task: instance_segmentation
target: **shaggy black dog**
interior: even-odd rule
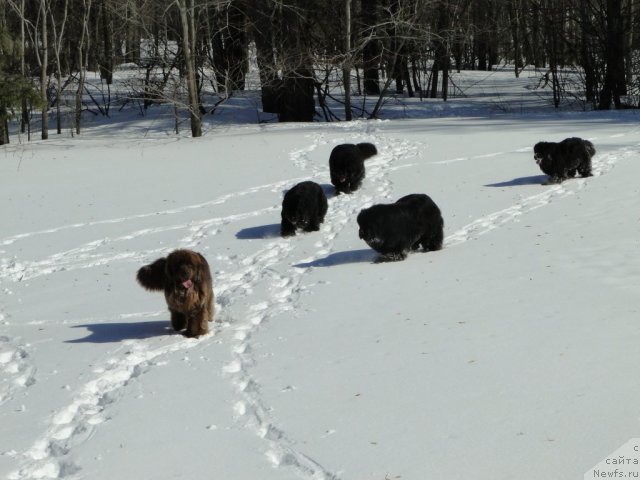
[[[337,193],[351,193],[359,188],[365,176],[364,160],[365,160],[377,154],[377,149],[372,143],[360,143],[358,144],[345,144],[337,145],[331,152],[329,161],[331,182],[335,187]]]
[[[390,204],[378,204],[361,211],[356,219],[359,225],[359,237],[365,241],[370,247],[383,255],[382,260],[403,260],[410,250],[416,250],[421,246],[426,251],[433,251],[442,249],[444,222],[439,208],[427,194],[412,194],[401,198],[397,202]]]
[[[321,187],[317,183],[310,181],[306,181],[297,184],[286,193],[282,203],[281,220],[281,235],[286,236],[295,235],[296,229],[300,229],[307,232],[319,230],[319,226],[324,220],[328,207],[327,199],[325,194]]]
[[[208,262],[200,253],[185,249],[180,249],[172,252],[168,255],[140,268],[137,273],[137,279],[140,285],[150,291],[163,291],[168,308],[171,314],[171,323],[175,331],[185,330],[184,335],[188,337],[198,337],[208,332],[208,322],[212,321],[214,312],[212,278]]]
[[[549,178],[546,184],[560,183],[570,177],[574,177],[578,173],[583,177],[587,177],[592,175],[591,159],[596,152],[595,148],[591,142],[577,137],[572,137],[559,142],[539,142],[534,147],[534,159],[541,169]]]

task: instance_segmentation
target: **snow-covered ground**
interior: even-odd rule
[[[170,134],[170,121],[141,118],[123,124],[89,124],[82,135],[8,145],[0,149],[0,475],[6,479],[59,478],[98,480],[129,479],[348,480],[501,479],[575,479],[640,432],[640,386],[635,374],[640,360],[640,126],[636,112],[558,113],[537,108],[541,99],[505,73],[493,88],[517,85],[500,103],[480,95],[443,102],[402,101],[394,120],[279,125],[230,122],[239,115],[232,102],[205,126],[206,135],[198,140]],[[137,268],[179,247],[197,249],[207,257],[213,269],[216,310],[212,333],[196,341],[171,332],[163,294],[146,292],[134,282]],[[432,253],[413,253],[403,262],[373,263],[377,255],[358,238],[355,216],[366,205],[394,201],[407,193],[427,193],[438,203],[445,219],[445,249]],[[590,139],[597,146],[593,177],[547,186],[532,157],[532,144],[576,135]],[[282,192],[303,179],[322,183],[329,197],[329,210],[321,231],[285,239],[278,237]],[[372,141],[381,153],[369,160],[363,188],[352,195],[335,196],[329,184],[328,157],[336,143]]]

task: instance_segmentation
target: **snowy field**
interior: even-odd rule
[[[554,112],[528,84],[536,81],[503,73],[448,102],[396,101],[384,110],[387,120],[302,124],[254,123],[257,115],[230,101],[205,123],[205,135],[198,139],[172,135],[170,117],[131,118],[122,124],[93,120],[80,136],[60,135],[27,144],[16,137],[0,151],[0,477],[15,480],[42,478],[90,479],[381,480],[548,480],[578,478],[640,432],[640,385],[636,377],[640,358],[640,119],[635,112]],[[163,294],[146,292],[134,282],[137,268],[179,247],[202,251],[212,266],[217,307],[211,334],[189,340],[171,331]],[[379,202],[391,202],[409,193],[428,193],[441,208],[445,221],[445,248],[440,252],[412,254],[403,262],[375,263],[376,255],[358,236],[355,219],[360,209]],[[532,146],[539,140],[557,141],[576,134],[596,145],[593,177],[548,186],[533,159]],[[283,239],[278,236],[282,193],[303,179],[321,183],[329,196],[329,211],[320,231]],[[329,182],[328,157],[336,143],[374,142],[380,154],[367,161],[364,187],[352,195],[335,196]]]

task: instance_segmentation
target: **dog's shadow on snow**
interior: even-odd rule
[[[251,227],[245,228],[241,230],[236,233],[236,238],[245,240],[248,239],[263,239],[279,237],[281,226],[279,222],[278,224],[273,224]]]
[[[154,321],[127,323],[100,323],[76,325],[71,328],[85,329],[89,332],[82,338],[67,341],[64,343],[116,343],[128,340],[139,340],[167,335],[174,333],[168,320],[162,321]]]
[[[359,263],[375,263],[379,255],[378,253],[370,249],[362,249],[358,250],[346,251],[333,253],[325,257],[308,262],[292,265],[297,268],[320,267],[328,267]]]
[[[332,184],[320,184],[320,185],[328,200],[338,196],[338,195],[335,188]]]
[[[484,186],[491,187],[507,187],[529,185],[542,185],[547,181],[548,177],[545,175],[537,175],[533,176],[521,177],[508,181],[490,184]]]

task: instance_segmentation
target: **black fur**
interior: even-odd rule
[[[384,260],[403,260],[410,250],[416,250],[421,246],[426,251],[441,250],[443,243],[443,234],[444,222],[439,208],[427,194],[410,194],[391,204],[378,204],[361,211],[356,219],[359,225],[359,236],[372,248],[383,255]]]
[[[310,181],[306,181],[297,184],[286,193],[282,203],[281,220],[281,236],[295,235],[296,229],[300,229],[307,232],[319,230],[319,226],[324,220],[328,207],[327,199],[325,194],[321,187],[317,183]]]
[[[592,171],[591,159],[596,152],[595,148],[591,142],[577,137],[572,137],[559,142],[539,142],[534,147],[534,158],[543,172],[549,176],[547,184],[560,183],[568,178],[573,177],[578,173],[583,177],[587,177],[592,175]]]
[[[329,161],[331,181],[335,188],[337,193],[351,193],[359,188],[365,176],[364,160],[365,160],[377,154],[377,149],[372,143],[360,143],[358,144],[345,144],[337,145],[331,152]]]

